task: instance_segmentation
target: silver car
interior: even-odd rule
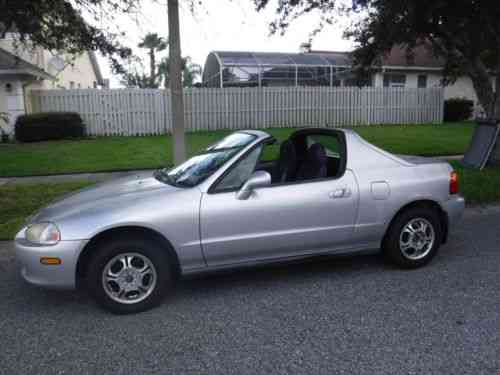
[[[15,243],[23,277],[32,284],[56,288],[86,287],[101,305],[115,313],[130,313],[146,310],[158,304],[176,280],[184,276],[231,268],[300,259],[319,255],[352,253],[381,249],[385,258],[403,268],[421,267],[431,260],[464,210],[464,200],[458,193],[457,175],[448,163],[429,158],[393,155],[370,144],[351,130],[302,129],[280,144],[265,131],[239,131],[231,134],[175,168],[132,176],[100,184],[66,196],[38,212],[16,236]]]

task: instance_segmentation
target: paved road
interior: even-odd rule
[[[24,284],[16,272],[9,244],[3,243],[0,254],[0,374],[7,374],[293,374],[500,374],[500,210],[485,214],[469,214],[436,259],[427,268],[411,271],[403,271],[387,266],[375,255],[327,260],[299,265],[292,265],[214,276],[183,282],[165,304],[155,310],[134,316],[114,316],[98,309],[86,295],[79,293],[42,291]]]

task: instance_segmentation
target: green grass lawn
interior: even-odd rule
[[[34,185],[28,184],[24,185],[8,185],[0,186],[0,240],[11,240],[17,232],[22,226],[27,217],[59,196],[71,191],[87,186],[90,183],[76,182],[69,183],[47,184]]]
[[[451,163],[459,174],[459,184],[460,190],[466,199],[468,205],[481,204],[495,202],[500,202],[500,167],[487,167],[481,171],[477,170],[463,168],[458,161],[452,161]]]
[[[88,182],[72,182],[70,183],[46,184],[33,185],[29,184],[0,186],[0,240],[10,240],[21,227],[28,216],[57,197],[71,191],[88,185]],[[451,162],[459,173],[461,193],[465,196],[468,205],[475,204],[482,204],[500,201],[500,168],[495,168],[489,167],[482,171],[471,170],[462,168],[459,162]]]
[[[68,173],[89,172],[155,168],[171,165],[171,136],[133,137],[103,137],[91,139],[56,141],[20,144],[0,144],[0,177],[40,175]],[[356,131],[367,140],[388,151],[395,153],[412,154],[428,156],[461,154],[465,152],[473,131],[473,125],[469,123],[458,123],[456,124],[426,125],[409,125],[401,126],[393,125],[356,127]],[[187,135],[188,152],[192,155],[230,132],[229,131],[194,132]],[[284,128],[282,129],[269,129],[270,133],[282,141],[296,129]]]

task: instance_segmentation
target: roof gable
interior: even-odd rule
[[[28,62],[22,59],[15,55],[10,52],[0,48],[0,71],[4,74],[26,74],[44,78],[47,79],[56,79],[54,77],[35,65]]]

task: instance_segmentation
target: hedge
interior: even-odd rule
[[[458,122],[470,119],[472,117],[474,109],[474,101],[463,98],[453,98],[445,101],[444,110],[444,121],[451,122]]]
[[[16,121],[15,126],[15,136],[18,141],[23,142],[31,142],[63,139],[68,138],[83,137],[85,134],[85,126],[79,114],[68,112],[49,112],[45,113],[39,113],[19,116]]]

